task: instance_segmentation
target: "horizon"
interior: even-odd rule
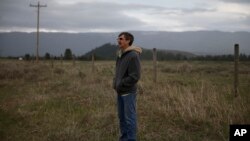
[[[184,51],[196,54],[214,55],[229,54],[233,54],[233,48],[234,44],[240,44],[240,53],[245,54],[250,54],[250,50],[249,46],[250,42],[250,32],[245,31],[241,32],[208,31],[186,31],[182,32],[154,31],[130,31],[136,38],[134,45],[149,49],[156,48],[160,49],[173,50]],[[40,32],[40,48],[41,54],[48,52],[55,55],[62,54],[65,48],[71,48],[73,52],[77,55],[81,55],[95,48],[107,43],[116,44],[116,39],[119,33],[117,32],[102,33],[96,32],[81,33],[45,32]],[[3,56],[22,56],[26,53],[32,54],[36,45],[36,32],[26,33],[28,32],[10,32],[8,33],[0,33],[1,36],[0,41],[0,55]]]

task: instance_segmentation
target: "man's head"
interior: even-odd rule
[[[123,32],[119,34],[117,41],[120,48],[125,49],[133,44],[134,38],[132,34],[128,32]]]

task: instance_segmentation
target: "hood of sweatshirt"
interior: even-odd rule
[[[134,50],[135,51],[140,54],[142,53],[142,49],[139,47],[135,46],[131,46],[127,48],[122,52],[124,53],[128,51]]]
[[[142,52],[142,49],[139,47],[133,45],[131,46],[130,46],[124,50],[119,49],[117,53],[117,56],[120,58],[123,53],[134,50],[135,51],[139,54],[143,53]]]

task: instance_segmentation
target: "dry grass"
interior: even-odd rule
[[[116,108],[116,94],[112,89],[112,78],[114,74],[114,62],[96,62],[94,73],[90,62],[77,62],[74,66],[72,62],[55,62],[52,69],[50,62],[41,62],[37,65],[30,62],[18,61],[0,60],[0,139],[13,141],[26,140],[44,141],[48,140],[69,141],[117,141],[119,132]],[[250,73],[244,73],[240,74],[240,96],[236,98],[233,97],[233,64],[230,62],[158,62],[158,77],[157,84],[153,84],[152,62],[142,62],[142,78],[140,82],[140,92],[137,98],[138,122],[138,139],[142,141],[163,140],[181,141],[205,140],[203,141],[218,140],[228,140],[229,124],[243,124],[250,123],[249,95]],[[240,63],[241,68],[241,72],[250,72],[250,62]]]

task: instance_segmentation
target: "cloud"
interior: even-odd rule
[[[123,29],[131,27],[135,27],[140,26],[144,23],[139,20],[139,19],[131,17],[125,15],[121,9],[124,9],[123,6],[115,4],[116,3],[94,3],[90,2],[92,3],[79,3],[68,6],[62,6],[56,7],[56,6],[48,12],[44,11],[44,20],[45,18],[44,24],[49,28],[55,28],[67,30],[67,28],[81,30],[79,31],[84,31],[93,29],[108,30],[113,31],[111,30]]]
[[[151,1],[143,2],[136,0],[134,2],[130,2],[125,3],[118,0],[70,0],[72,1],[64,0],[40,0],[40,4],[47,4],[47,8],[41,8],[40,15],[40,27],[42,31],[79,32],[107,32],[131,30],[142,30],[175,31],[200,30],[213,30],[240,31],[238,30],[250,31],[249,25],[250,17],[250,5],[244,3],[248,2],[243,0],[242,1],[230,0],[226,2],[226,0],[214,1],[216,0],[211,1],[199,0],[190,0],[193,4],[185,7],[183,2],[179,8],[177,3],[175,6],[167,7],[170,5],[159,4],[150,5]],[[31,3],[36,5],[37,1],[23,0],[2,0],[0,7],[0,31],[24,31],[28,32],[32,31],[36,31],[36,8],[28,6]]]
[[[21,28],[30,28],[33,26],[32,22],[35,21],[35,18],[30,18],[34,15],[30,12],[33,11],[29,6],[29,1],[27,0],[22,1],[10,0],[3,0],[1,1],[0,10],[0,30],[9,30]]]
[[[45,28],[49,30],[53,30],[57,31],[63,30],[65,31],[76,30],[76,32],[81,32],[85,31],[98,30],[109,31],[121,29],[125,29],[129,27],[134,27],[141,26],[143,23],[139,19],[131,17],[124,15],[122,9],[126,8],[126,5],[120,5],[115,3],[91,2],[78,2],[69,4],[65,4],[59,3],[55,1],[48,1],[46,8],[41,8],[40,13],[40,22],[41,28]],[[17,26],[24,27],[28,27],[33,28],[36,24],[36,8],[27,7],[29,3],[25,3],[25,6],[16,7],[13,3],[5,3],[5,5],[1,5],[0,12],[5,14],[1,14],[1,28],[10,29]]]
[[[249,3],[250,5],[250,1],[248,0],[219,0],[222,1],[227,2],[240,3]]]

